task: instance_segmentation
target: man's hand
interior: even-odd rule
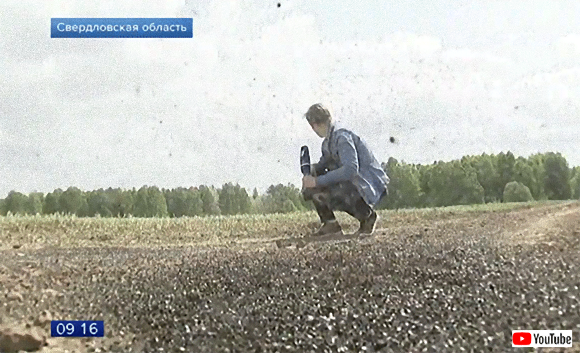
[[[316,187],[316,178],[310,175],[307,175],[303,177],[302,182],[303,189],[308,188],[312,188]]]
[[[316,170],[317,166],[317,165],[318,164],[314,163],[312,164],[311,165],[311,171],[310,175],[314,176],[315,178],[317,175]]]

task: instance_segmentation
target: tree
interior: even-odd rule
[[[288,213],[297,211],[297,209],[295,205],[291,200],[288,199],[284,201],[280,210],[280,213]]]
[[[60,195],[59,200],[60,209],[63,213],[76,215],[80,217],[88,216],[88,204],[85,196],[83,192],[79,189],[75,187],[70,187]]]
[[[410,207],[419,207],[423,196],[420,185],[419,172],[414,166],[404,163],[399,163],[395,162],[387,165],[387,174],[390,179],[388,186],[388,194],[381,206],[391,209],[405,208]]]
[[[550,200],[562,200],[571,199],[572,193],[570,182],[570,171],[566,159],[559,153],[554,153],[550,152],[545,154],[544,164],[546,173],[545,178],[545,190],[546,194]]]
[[[108,194],[101,188],[101,189],[87,193],[88,216],[92,217],[97,215],[97,214],[103,217],[110,217],[113,215],[112,210],[112,203],[110,199],[110,195]]]
[[[547,198],[545,191],[545,180],[546,174],[544,162],[545,156],[538,153],[527,158],[528,164],[532,169],[533,176],[536,181],[533,187],[529,188],[535,200],[546,200]]]
[[[19,192],[14,191],[10,191],[7,197],[4,201],[4,206],[7,212],[14,214],[18,214],[23,215],[30,213],[28,212],[29,206],[28,197],[23,194]]]
[[[203,204],[200,193],[197,189],[176,188],[176,189],[171,190],[164,193],[167,203],[167,208],[169,216],[174,217],[188,216],[188,217],[201,215],[203,212]]]
[[[148,186],[143,186],[138,190],[135,198],[134,215],[137,217],[150,217],[149,208],[150,210],[149,203]]]
[[[285,185],[281,184],[276,185],[271,185],[268,189],[265,196],[263,198],[263,211],[266,213],[286,213],[298,210],[304,210],[307,208],[303,205],[306,203],[299,189],[292,184]],[[290,204],[285,201],[290,201],[294,207],[290,207]]]
[[[431,165],[420,165],[418,168],[418,172],[419,184],[422,196],[418,206],[427,207],[434,206],[435,203],[433,199],[434,192],[431,190],[429,182],[434,168],[436,164]],[[388,196],[381,202],[384,202],[390,196]]]
[[[166,200],[162,192],[155,186],[151,186],[148,190],[150,213],[151,217],[164,217],[168,216]]]
[[[218,201],[220,209],[222,214],[227,215],[233,215],[239,213],[239,206],[235,198],[236,198],[234,187],[233,183],[225,183],[222,187],[218,192]]]
[[[61,189],[57,188],[52,193],[48,193],[45,198],[44,200],[43,207],[43,214],[53,214],[61,212],[62,214],[62,210],[60,204],[60,197],[63,192]]]
[[[251,204],[249,194],[248,196],[247,191],[238,184],[234,185],[231,183],[227,183],[222,186],[218,193],[219,197],[219,206],[222,214],[232,215],[239,214],[246,214],[250,212]]]
[[[134,204],[134,195],[136,195],[135,189],[131,190],[127,190],[108,188],[105,192],[108,198],[110,210],[112,215],[116,217],[123,217],[128,216],[133,214]]]
[[[497,187],[501,182],[499,174],[494,164],[492,156],[483,153],[482,155],[473,157],[470,163],[476,173],[478,181],[484,190],[484,202],[494,202],[502,200],[502,190]]]
[[[532,201],[533,199],[532,195],[529,188],[521,182],[513,181],[506,184],[503,195],[503,202],[523,202]]]
[[[197,190],[191,190],[187,195],[186,201],[188,206],[186,216],[201,216],[203,213],[203,202],[201,196],[201,191]]]
[[[202,184],[199,188],[203,205],[203,213],[206,215],[220,215],[221,211],[217,200],[218,200],[217,192],[212,186],[211,188],[203,185]]]
[[[513,176],[513,181],[516,181],[526,186],[530,191],[533,197],[532,189],[533,189],[538,197],[539,188],[537,187],[538,183],[535,177],[533,169],[526,159],[522,157],[518,157],[514,165]]]
[[[143,186],[137,192],[135,200],[134,214],[138,217],[164,217],[168,215],[166,200],[162,192],[158,187],[154,186],[151,187]]]
[[[389,157],[387,163],[382,163],[381,166],[384,171],[388,174],[391,170],[393,168],[397,166],[398,164],[398,160],[393,157]]]
[[[27,212],[32,215],[41,214],[43,209],[44,194],[42,193],[34,192],[29,194],[28,199],[27,208]]]
[[[429,182],[429,186],[434,206],[444,206],[457,205],[476,204],[484,202],[484,190],[477,180],[476,172],[472,168],[463,166],[459,160],[446,163],[439,163],[434,166]]]
[[[513,180],[513,173],[515,162],[515,157],[509,150],[506,154],[502,152],[495,156],[495,165],[498,175],[498,180],[497,180],[495,193],[498,195],[503,195],[503,191],[507,183]]]
[[[571,169],[571,178],[575,177],[576,176],[580,173],[580,166],[577,166]]]
[[[186,191],[182,188],[178,188],[171,190],[164,190],[164,195],[166,200],[167,206],[167,210],[170,217],[181,217],[187,214],[187,198]]]
[[[261,195],[254,199],[252,200],[250,213],[255,214],[264,214],[268,213],[266,207],[265,201],[266,197],[265,195]]]
[[[575,167],[576,170],[573,177],[572,177],[570,181],[570,186],[573,200],[574,199],[580,199],[580,171],[577,170],[578,167]]]
[[[254,200],[257,199],[258,195],[259,196],[257,188],[254,188],[253,193],[253,198]]]
[[[237,200],[239,205],[239,210],[240,214],[249,214],[251,210],[251,199],[247,192],[245,188],[243,188],[238,185],[236,185],[235,191]]]

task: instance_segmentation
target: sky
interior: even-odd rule
[[[321,141],[302,117],[310,105],[319,102],[329,106],[335,118],[363,138],[381,163],[391,157],[413,164],[456,159],[466,155],[512,151],[517,157],[550,151],[563,153],[571,167],[580,165],[580,1],[426,0],[388,1],[323,0],[317,1],[289,0],[193,0],[51,1],[3,0],[0,6],[0,199],[13,190],[25,193],[51,191],[75,186],[85,190],[113,187],[128,188],[154,185],[167,188],[234,183],[263,192],[270,184],[300,184],[299,151],[301,145],[309,145],[313,161],[319,159]],[[50,19],[54,17],[193,17],[193,38],[167,39],[50,39]]]

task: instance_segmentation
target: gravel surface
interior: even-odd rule
[[[24,250],[14,249],[0,252],[0,324],[25,325],[47,315],[62,320],[105,320],[106,337],[90,339],[49,339],[43,352],[212,352],[523,352],[511,347],[511,331],[517,329],[574,329],[575,347],[566,351],[580,352],[580,206],[576,203],[512,211],[464,215],[425,225],[410,224],[391,229],[380,229],[374,238],[337,244],[311,244],[301,249],[279,249],[271,242],[216,248],[173,247],[169,248],[92,248]]]

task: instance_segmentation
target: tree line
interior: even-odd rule
[[[221,215],[283,213],[312,209],[312,206],[305,202],[298,188],[291,184],[286,185],[280,184],[270,186],[264,195],[259,195],[256,188],[250,197],[247,191],[238,184],[226,183],[220,188],[209,186],[167,189],[161,189],[156,186],[144,186],[139,189],[126,190],[118,188],[101,189],[85,192],[76,187],[70,187],[66,190],[58,189],[46,194],[34,192],[27,195],[12,190],[5,199],[0,201],[0,214],[5,215],[9,212],[13,214],[70,214],[82,217],[156,217],[210,216]]]
[[[391,180],[388,187],[389,195],[379,204],[378,209],[416,208],[488,203],[493,202],[516,202],[538,200],[563,200],[580,198],[580,167],[570,168],[565,158],[559,153],[536,154],[527,158],[515,156],[510,152],[493,155],[464,156],[461,160],[446,162],[439,161],[429,165],[410,164],[391,158],[382,166]],[[118,188],[99,189],[85,192],[76,187],[70,187],[65,190],[58,189],[46,194],[34,192],[27,195],[12,190],[5,199],[0,200],[0,214],[71,214],[81,217],[168,217],[286,213],[313,209],[312,203],[305,201],[298,187],[291,184],[272,185],[261,196],[255,188],[251,195],[240,184],[226,183],[220,188],[202,185],[198,187],[163,189],[153,186],[144,186],[139,189],[126,190]]]
[[[559,153],[548,152],[535,154],[528,157],[516,157],[510,152],[494,155],[483,154],[476,156],[466,156],[461,159],[448,162],[435,162],[430,165],[407,164],[392,158],[382,165],[391,180],[389,187],[389,196],[382,201],[381,208],[393,209],[415,207],[435,207],[457,205],[478,204],[494,202],[520,202],[538,200],[563,200],[580,198],[580,167],[570,168],[565,158]]]

